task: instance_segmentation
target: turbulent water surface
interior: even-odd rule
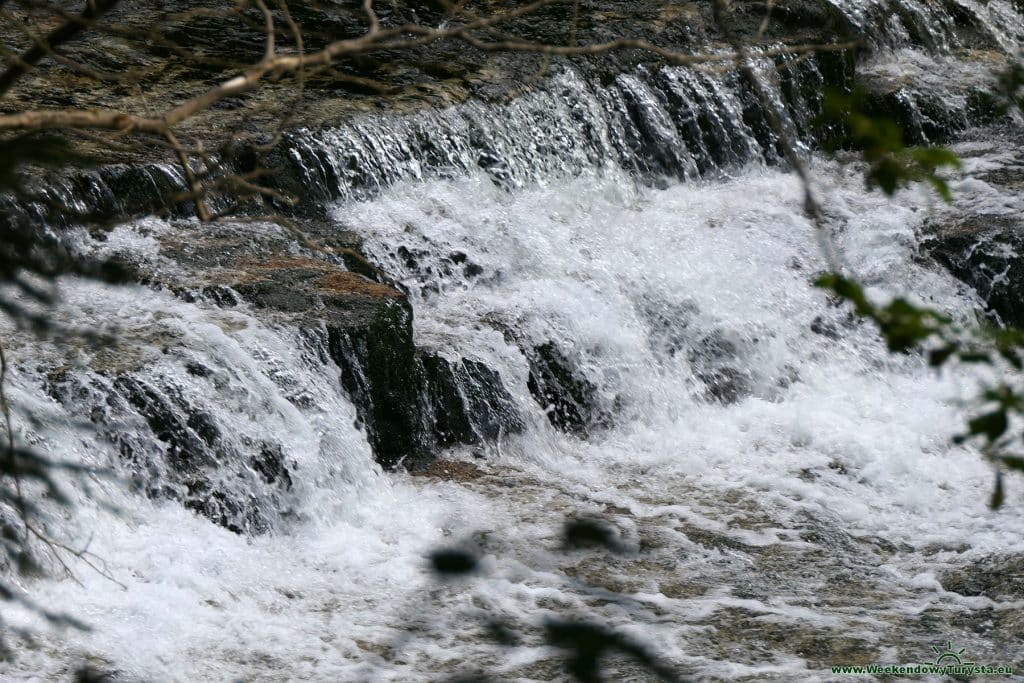
[[[891,358],[867,328],[853,325],[808,284],[823,265],[793,178],[776,170],[749,168],[725,180],[640,190],[623,176],[580,178],[508,194],[482,177],[399,186],[372,202],[339,205],[338,222],[368,228],[369,251],[414,289],[417,341],[445,353],[476,358],[497,369],[529,420],[525,433],[506,437],[479,465],[484,475],[462,484],[379,473],[330,368],[302,356],[298,340],[239,311],[207,309],[147,290],[96,293],[94,286],[68,283],[65,307],[80,322],[116,316],[137,335],[176,335],[196,357],[230,369],[229,390],[211,393],[209,407],[241,434],[288,434],[289,454],[299,466],[292,515],[278,533],[246,539],[170,503],[145,501],[103,481],[95,485],[120,513],[77,501],[93,550],[119,583],[79,569],[79,579],[33,585],[45,604],[71,606],[97,629],[43,637],[17,663],[22,675],[47,678],[87,656],[133,679],[429,679],[478,668],[513,678],[545,680],[558,675],[553,654],[540,647],[534,628],[545,616],[587,616],[635,634],[684,670],[715,678],[824,677],[823,662],[916,661],[947,637],[988,661],[1020,658],[1020,642],[1001,636],[1001,621],[1018,619],[1020,606],[945,592],[937,573],[974,557],[1022,549],[1019,495],[998,516],[985,508],[992,473],[976,454],[949,447],[962,415],[955,400],[971,388],[963,377],[935,375],[917,358]],[[972,295],[935,266],[915,262],[915,228],[940,209],[913,192],[892,203],[862,190],[859,176],[824,162],[817,165],[846,257],[880,294],[910,292],[964,316],[977,304]],[[526,390],[526,361],[499,330],[507,326],[571,353],[608,405],[610,425],[583,441],[553,429]],[[558,550],[560,525],[568,515],[605,514],[633,552],[620,557]],[[424,570],[430,548],[458,542],[476,543],[485,555],[483,576],[464,583],[436,586]],[[715,401],[699,378],[695,352],[710,343],[729,349],[712,360],[735,371],[736,402]],[[499,614],[525,630],[525,645],[506,652],[489,643],[480,618]],[[40,436],[59,453],[103,460],[92,437],[68,429]],[[436,281],[422,273],[453,251],[463,251],[483,272]],[[33,406],[33,368],[23,360],[12,382],[18,404]],[[315,409],[299,410],[286,397],[296,384],[315,398]],[[403,244],[422,253],[415,272],[391,256]],[[147,373],[176,372],[178,362],[156,352]],[[127,229],[121,239],[144,250],[140,233]]]
[[[1019,664],[1024,658],[1022,603],[951,590],[959,570],[1024,552],[1023,483],[1013,479],[1003,512],[987,509],[993,472],[976,451],[951,446],[980,377],[963,369],[936,374],[919,356],[891,356],[870,329],[810,285],[825,266],[795,178],[772,165],[742,115],[743,99],[724,81],[669,71],[621,77],[615,90],[598,93],[568,72],[548,90],[497,110],[476,105],[402,120],[377,120],[302,139],[295,149],[313,185],[349,188],[331,212],[338,229],[359,232],[368,256],[411,292],[417,345],[451,359],[470,358],[498,372],[526,426],[482,448],[454,448],[444,457],[474,463],[453,479],[381,472],[339,382],[339,370],[312,337],[245,305],[226,308],[141,286],[120,289],[67,280],[59,315],[81,326],[117,322],[123,343],[111,348],[25,342],[12,346],[8,395],[19,411],[19,437],[60,457],[114,467],[123,479],[161,481],[160,462],[124,462],[132,442],[113,443],[78,423],[112,394],[108,378],[123,370],[202,406],[238,450],[279,442],[291,467],[291,486],[251,503],[266,514],[266,534],[238,535],[160,495],[148,497],[107,477],[73,484],[74,526],[103,571],[75,566],[76,579],[36,579],[25,586],[45,606],[70,610],[93,630],[51,630],[29,611],[14,611],[11,623],[38,631],[1,674],[9,680],[50,680],[68,675],[84,661],[127,680],[433,680],[482,673],[510,680],[562,679],[560,653],[545,646],[539,629],[547,618],[588,618],[642,641],[683,675],[712,680],[834,680],[832,664],[923,663],[950,640],[977,662]],[[865,190],[861,169],[816,157],[811,165],[843,258],[879,298],[901,294],[970,321],[980,304],[977,294],[921,253],[925,225],[951,220],[961,210],[1020,216],[1021,200],[976,177],[981,172],[1021,173],[1024,157],[1006,130],[983,130],[958,147],[967,159],[949,208],[923,190],[906,190],[891,200]],[[554,347],[593,389],[592,424],[584,435],[556,429],[531,394],[525,346]],[[82,236],[84,247],[163,264],[157,238],[172,227],[154,218],[117,228],[101,243]],[[615,529],[622,552],[561,549],[562,523],[580,515],[599,515]],[[455,545],[481,553],[482,571],[474,578],[445,584],[428,574],[426,556],[433,548]],[[639,151],[615,112],[626,112],[673,157]],[[67,372],[84,377],[75,399],[86,415],[53,401],[54,387]],[[916,52],[875,61],[874,70],[936,68]],[[613,680],[647,680],[648,674],[626,657],[607,661]],[[518,635],[513,648],[496,644],[486,625],[498,617]],[[236,472],[224,475],[224,490],[249,491]],[[698,148],[694,139],[718,140],[718,147]],[[422,148],[425,129],[437,144]]]

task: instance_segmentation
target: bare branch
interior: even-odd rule
[[[747,80],[761,103],[770,128],[776,137],[785,159],[800,179],[804,190],[804,211],[814,226],[821,250],[831,270],[837,273],[844,272],[837,252],[833,244],[823,210],[815,195],[809,171],[774,99],[754,67],[747,47],[742,39],[735,33],[729,21],[729,0],[715,0],[713,7],[715,20],[723,34],[733,48],[736,68]]]
[[[370,25],[368,34],[376,34],[380,29],[379,20],[373,8],[373,0],[363,0],[363,12],[367,15]]]
[[[191,167],[188,157],[178,140],[171,130],[169,129],[165,131],[165,137],[173,148],[176,154],[190,188],[195,195],[194,201],[199,219],[205,222],[209,220],[210,214],[202,194],[202,187]]]
[[[263,63],[269,63],[273,61],[275,54],[275,27],[273,15],[266,5],[264,0],[256,0],[256,4],[264,15],[265,23],[264,31],[266,36],[265,52],[263,60]]]

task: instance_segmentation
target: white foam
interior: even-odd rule
[[[181,347],[230,374],[231,392],[206,393],[217,418],[242,433],[288,434],[295,471],[297,520],[255,539],[232,534],[170,502],[146,501],[111,484],[100,488],[126,512],[115,516],[80,494],[77,523],[124,589],[84,569],[80,581],[34,581],[29,590],[47,605],[68,607],[96,627],[92,632],[50,632],[4,671],[9,678],[52,678],[86,654],[134,679],[182,680],[431,680],[479,665],[531,681],[545,677],[530,666],[552,655],[535,640],[509,653],[489,647],[473,614],[502,615],[520,624],[567,612],[592,614],[646,641],[666,657],[707,677],[779,675],[817,679],[804,658],[783,650],[761,659],[715,655],[711,642],[731,643],[727,615],[740,611],[777,628],[812,628],[881,646],[908,634],[890,622],[946,604],[933,567],[950,556],[897,552],[878,571],[879,611],[869,612],[828,582],[834,565],[860,567],[861,539],[947,548],[966,543],[973,555],[1022,550],[1022,488],[1012,481],[1006,509],[997,515],[985,508],[992,472],[976,453],[950,446],[965,413],[956,400],[973,389],[970,376],[930,372],[919,358],[889,356],[868,326],[852,326],[809,283],[823,266],[793,178],[778,171],[753,168],[728,181],[642,190],[615,174],[505,193],[477,178],[400,186],[373,202],[343,205],[337,215],[366,234],[368,251],[413,289],[417,340],[450,356],[473,355],[497,370],[528,419],[526,433],[508,440],[488,464],[497,475],[465,486],[380,473],[329,368],[301,360],[291,331],[268,327],[246,309],[227,311],[187,304],[151,290],[68,289],[67,312],[83,321],[116,319],[142,340],[172,333]],[[925,195],[904,192],[895,203],[863,191],[861,178],[830,163],[815,168],[840,229],[836,241],[877,297],[909,292],[959,316],[968,316],[978,302],[942,270],[914,259],[917,228],[933,208]],[[536,343],[554,341],[571,354],[616,410],[614,426],[585,442],[552,429],[528,393],[526,360],[501,332],[506,326]],[[627,541],[661,539],[655,568],[623,562],[606,569],[632,601],[607,601],[576,578],[588,565],[555,552],[559,525],[568,514],[604,511],[610,504],[629,511],[616,518]],[[751,374],[751,392],[731,406],[708,401],[687,352],[716,330],[736,345],[740,367]],[[461,540],[482,531],[487,573],[472,589],[431,584],[422,558],[432,547]],[[61,455],[117,461],[110,448],[57,422],[37,434]],[[29,361],[42,351],[26,345],[17,360],[15,403],[54,412]],[[484,269],[478,277],[454,273],[434,293],[418,270],[442,263],[455,250]],[[740,588],[764,579],[763,562],[794,581],[775,596],[744,597]],[[150,375],[179,372],[181,359],[154,352],[147,360]],[[675,356],[655,342],[657,312],[680,347]],[[664,583],[673,578],[709,589],[671,598]],[[313,396],[316,409],[298,409],[286,399],[296,385]],[[417,270],[392,254],[400,245],[421,250]],[[842,334],[837,340],[809,332],[819,315]],[[380,654],[398,642],[401,652],[388,662]],[[420,625],[416,638],[401,634],[408,623]],[[22,611],[14,623],[41,625]],[[770,565],[774,552],[794,560]]]

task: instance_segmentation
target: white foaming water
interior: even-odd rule
[[[535,460],[591,487],[608,486],[608,468],[654,473],[652,484],[671,474],[699,476],[702,485],[768,487],[793,499],[795,510],[827,500],[832,512],[847,511],[842,523],[904,539],[939,539],[963,512],[961,501],[937,501],[925,488],[990,485],[990,473],[973,458],[952,458],[947,441],[957,426],[949,381],[925,373],[920,358],[889,358],[869,329],[849,330],[840,340],[810,332],[815,318],[842,329],[845,312],[831,309],[810,283],[823,268],[812,232],[800,214],[797,183],[773,171],[751,171],[728,183],[678,185],[663,191],[635,190],[626,179],[584,180],[509,196],[475,181],[408,187],[391,199],[339,209],[343,221],[370,229],[369,251],[417,293],[417,340],[424,345],[474,354],[497,368],[526,406],[526,368],[522,358],[495,329],[515,329],[536,344],[555,341],[616,406],[615,427],[585,445],[561,438],[564,449],[587,452],[569,460],[534,443]],[[831,170],[830,210],[842,226],[839,247],[876,296],[906,294],[966,318],[977,304],[945,272],[913,263],[915,229],[927,211],[927,197],[909,197],[894,207],[850,187],[857,180],[837,178]],[[709,338],[728,340],[730,361],[750,376],[749,397],[727,407],[705,399],[693,356]],[[457,251],[484,269],[478,277],[423,287],[422,270],[440,271],[441,259]],[[797,476],[804,469],[841,464],[847,473],[808,485]],[[395,253],[399,246],[424,253],[413,273]],[[533,427],[544,443],[561,439],[538,418]],[[916,509],[926,527],[904,527],[905,514]],[[935,515],[949,504],[951,518]],[[885,503],[871,500],[883,490]]]
[[[59,679],[84,659],[130,680],[434,680],[480,670],[518,680],[557,680],[557,658],[536,635],[544,617],[589,617],[640,638],[685,673],[716,679],[834,680],[820,662],[917,662],[950,638],[980,661],[1018,661],[1023,651],[984,630],[1022,606],[944,592],[938,580],[943,570],[977,558],[1024,550],[1018,481],[1002,513],[986,509],[993,473],[978,455],[949,445],[964,416],[956,400],[974,390],[970,378],[931,373],[919,357],[891,357],[868,327],[852,324],[809,283],[823,266],[793,178],[777,171],[751,167],[728,181],[643,189],[615,173],[504,192],[483,177],[397,186],[374,201],[338,206],[337,220],[367,235],[367,251],[412,291],[417,342],[453,357],[472,357],[497,370],[527,420],[524,433],[506,438],[481,466],[486,475],[462,484],[384,474],[376,467],[331,363],[306,352],[297,332],[263,322],[245,307],[226,311],[142,289],[118,290],[68,283],[64,313],[79,324],[116,319],[134,343],[112,359],[82,348],[78,359],[89,367],[128,364],[152,382],[174,379],[207,404],[233,437],[284,442],[296,485],[277,504],[286,513],[269,533],[251,538],[231,533],[173,502],[147,500],[111,482],[96,482],[90,495],[76,486],[76,526],[121,586],[81,567],[78,580],[34,580],[28,588],[45,606],[68,609],[95,627],[89,632],[48,630],[26,612],[12,621],[40,629],[38,642],[2,671],[9,680]],[[967,318],[979,302],[947,273],[915,259],[917,228],[938,210],[924,194],[905,193],[895,202],[862,192],[860,176],[823,162],[817,168],[844,256],[880,297],[903,292]],[[554,343],[584,373],[613,417],[584,441],[553,429],[528,392],[526,359],[508,332],[524,343]],[[28,344],[14,350],[13,402],[43,424],[23,425],[22,435],[58,456],[107,465],[119,462],[115,450],[88,431],[73,430],[42,389],[58,351]],[[604,514],[637,553],[621,557],[558,550],[559,528],[568,515]],[[423,558],[431,547],[470,541],[484,554],[484,575],[466,584],[433,584]],[[739,378],[734,402],[714,401],[701,377],[709,362]],[[484,636],[484,617],[501,617],[523,632],[523,646],[504,651]],[[182,377],[182,364],[193,359],[224,370],[217,383]],[[458,251],[483,272],[438,277],[442,261]],[[152,243],[124,232],[114,241],[151,255]],[[615,679],[646,680],[626,662],[611,661]],[[396,255],[404,245],[416,264]]]

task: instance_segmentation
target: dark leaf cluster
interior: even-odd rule
[[[941,146],[906,146],[904,139],[904,132],[901,126],[889,117],[872,112],[866,91],[859,89],[845,92],[833,89],[827,92],[823,100],[820,122],[823,128],[841,131],[830,140],[827,146],[833,150],[844,148],[858,151],[867,165],[866,180],[869,189],[878,188],[888,195],[893,195],[897,190],[918,182],[925,182],[932,186],[944,200],[950,201],[952,197],[948,184],[937,172],[944,167],[960,168],[960,161],[956,154]]]
[[[646,645],[592,620],[575,617],[547,617],[540,623],[540,636],[546,645],[561,652],[565,671],[578,683],[600,683],[608,678],[602,674],[607,657],[617,655],[625,656],[658,680],[674,683],[682,680],[675,671],[654,654]],[[562,528],[562,544],[557,550],[565,553],[581,550],[604,551],[619,555],[624,554],[624,545],[614,527],[602,519],[591,516],[567,519]],[[479,573],[480,565],[476,550],[453,547],[435,550],[428,557],[430,570],[437,578],[446,581]],[[516,625],[500,617],[489,617],[484,624],[484,631],[499,647],[514,648],[523,645],[524,641]],[[455,679],[460,683],[485,683],[491,680],[487,675],[475,674]]]

